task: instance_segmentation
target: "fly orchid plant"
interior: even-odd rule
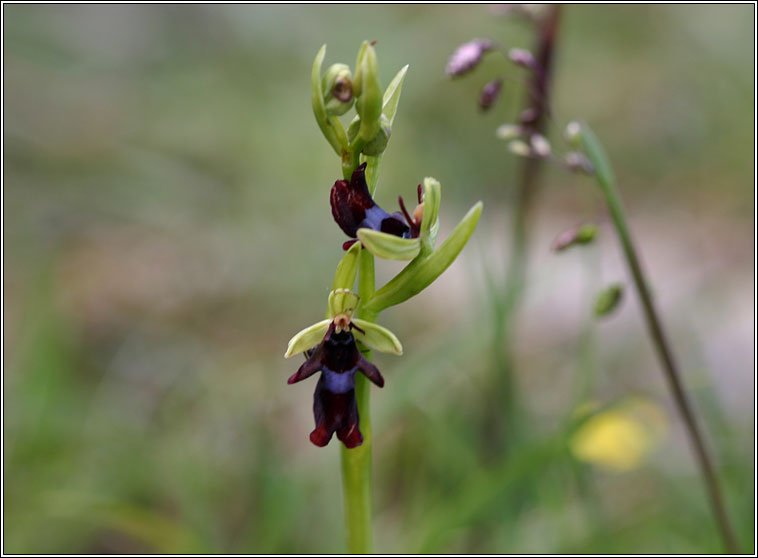
[[[359,49],[354,74],[347,64],[334,64],[322,75],[326,44],[319,49],[313,64],[311,78],[311,98],[314,115],[321,131],[340,159],[342,175],[331,187],[330,200],[332,215],[336,223],[349,238],[342,246],[344,254],[337,268],[328,300],[326,318],[300,331],[289,342],[285,359],[303,352],[306,360],[288,380],[291,385],[321,371],[314,395],[315,428],[310,435],[311,443],[321,447],[326,446],[335,434],[342,443],[342,465],[348,552],[366,553],[371,551],[371,439],[368,380],[382,388],[385,380],[372,360],[372,350],[398,355],[402,354],[402,345],[393,333],[375,323],[381,311],[402,303],[424,290],[451,265],[472,235],[482,211],[482,202],[475,204],[442,243],[436,247],[441,195],[440,182],[428,176],[415,188],[418,204],[410,213],[402,197],[398,199],[400,210],[389,214],[374,201],[382,157],[390,137],[407,65],[398,72],[384,91],[380,87],[375,44],[364,41]],[[405,261],[409,263],[394,277],[377,290],[375,284],[375,258]],[[356,113],[346,128],[339,118],[353,108]]]

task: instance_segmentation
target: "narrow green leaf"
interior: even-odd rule
[[[399,101],[403,82],[408,69],[410,65],[405,65],[395,76],[386,89],[383,96],[383,101],[382,112],[389,120],[391,125],[393,123]]]
[[[412,239],[407,239],[372,229],[362,228],[358,230],[358,238],[366,249],[373,254],[378,257],[389,260],[411,260],[417,256],[420,250],[420,241],[418,238]]]
[[[336,270],[332,285],[332,290],[341,289],[352,289],[354,284],[358,268],[361,246],[360,242],[356,242],[346,251],[339,263]]]
[[[300,331],[289,341],[287,350],[283,358],[289,358],[294,355],[305,351],[319,344],[323,339],[328,329],[331,319],[326,319],[310,326]]]
[[[369,348],[385,353],[398,355],[402,355],[403,351],[402,345],[398,339],[392,332],[385,328],[376,324],[355,317],[352,321],[354,325],[363,330],[365,334],[355,329],[352,330],[355,338]]]
[[[440,247],[428,256],[416,258],[396,276],[376,292],[372,298],[364,302],[364,311],[377,313],[387,308],[401,303],[417,294],[427,287],[449,267],[456,258],[467,242],[475,229],[482,211],[482,201],[473,206]]]
[[[360,299],[358,295],[347,289],[336,289],[330,293],[328,301],[328,318],[331,319],[340,314],[346,314],[351,317]]]
[[[582,123],[580,127],[579,138],[584,151],[587,157],[594,167],[597,179],[602,187],[605,188],[609,185],[613,184],[615,180],[612,168],[608,158],[602,145],[594,133],[586,123]]]

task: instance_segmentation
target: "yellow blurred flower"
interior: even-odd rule
[[[600,412],[588,419],[572,437],[569,442],[570,450],[577,459],[613,472],[626,472],[640,467],[649,455],[662,440],[667,429],[667,421],[664,412],[654,403],[638,397],[627,399],[611,409]],[[583,405],[581,409],[587,409],[588,405]]]

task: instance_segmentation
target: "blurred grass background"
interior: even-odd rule
[[[343,235],[331,220],[327,193],[340,168],[309,112],[309,69],[319,45],[328,43],[327,62],[353,62],[361,39],[376,39],[383,85],[406,63],[410,65],[377,196],[386,207],[429,174],[443,183],[442,236],[478,198],[486,201],[482,222],[462,257],[432,288],[380,319],[403,340],[407,355],[378,359],[388,386],[374,392],[375,547],[379,552],[706,553],[722,549],[692,457],[644,330],[633,292],[614,316],[599,323],[591,319],[592,296],[601,286],[627,277],[609,229],[594,248],[554,255],[549,241],[565,227],[599,215],[601,206],[590,182],[549,169],[539,205],[527,294],[519,319],[517,377],[528,434],[506,457],[492,451],[486,421],[498,404],[492,377],[488,275],[502,277],[516,164],[493,133],[521,105],[518,71],[500,106],[483,117],[474,106],[478,89],[504,67],[493,55],[468,79],[450,83],[442,71],[455,46],[474,37],[494,37],[507,46],[531,47],[529,28],[484,6],[162,6],[4,5],[4,282],[4,552],[184,552],[342,552],[344,541],[337,441],[324,451],[309,444],[313,384],[285,385],[295,363],[281,359],[290,335],[321,317]],[[557,67],[553,137],[573,117],[589,121],[613,158],[633,227],[690,389],[706,425],[744,552],[754,550],[753,99],[753,6],[580,6],[565,7]],[[665,432],[654,447],[621,469],[584,462],[567,449],[566,424],[583,404],[609,405],[633,395],[655,409]],[[380,278],[398,269],[381,264]]]

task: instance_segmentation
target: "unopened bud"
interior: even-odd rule
[[[539,114],[538,110],[532,107],[530,107],[521,111],[519,118],[519,123],[526,125],[534,123],[537,119]]]
[[[534,153],[536,155],[543,158],[548,157],[551,153],[551,147],[549,141],[545,137],[540,134],[533,134],[530,139],[531,146]]]
[[[348,65],[338,63],[331,66],[322,78],[322,89],[324,92],[324,100],[326,109],[328,113],[336,115],[341,115],[348,111],[353,105],[353,91],[352,76]]]
[[[372,44],[365,41],[360,48],[354,84],[354,93],[357,97],[356,110],[361,119],[358,137],[365,142],[371,142],[379,131],[380,126],[379,122],[382,108],[383,92],[378,81],[378,65],[376,52]]]
[[[564,160],[566,165],[571,172],[583,173],[589,175],[594,175],[594,168],[591,162],[587,158],[586,156],[581,153],[575,152],[568,152],[565,156]]]
[[[508,145],[509,150],[514,154],[518,156],[527,157],[532,155],[531,150],[528,144],[521,140],[512,140]]]
[[[501,140],[507,141],[516,139],[522,136],[523,131],[520,125],[513,124],[509,123],[500,125],[496,130],[496,137]]]
[[[391,132],[391,126],[388,118],[383,113],[379,120],[380,127],[376,136],[363,147],[362,151],[365,155],[376,156],[381,154],[386,148]]]
[[[475,39],[459,46],[450,57],[446,66],[445,71],[448,76],[455,77],[462,75],[474,69],[480,62],[484,54],[493,49],[494,44],[491,40],[485,39]]]
[[[552,249],[557,252],[563,251],[572,246],[589,244],[593,242],[597,233],[597,226],[590,224],[585,224],[580,226],[571,228],[564,231],[557,236],[553,242]]]
[[[603,317],[608,315],[614,311],[618,307],[623,295],[623,285],[616,283],[606,288],[598,294],[595,302],[594,313],[596,317]]]
[[[484,86],[481,91],[478,103],[481,110],[485,111],[491,108],[499,97],[502,85],[502,80],[498,78],[491,81]]]
[[[516,48],[512,48],[508,55],[510,60],[517,65],[529,69],[535,69],[537,66],[535,59],[531,52],[525,49]]]

